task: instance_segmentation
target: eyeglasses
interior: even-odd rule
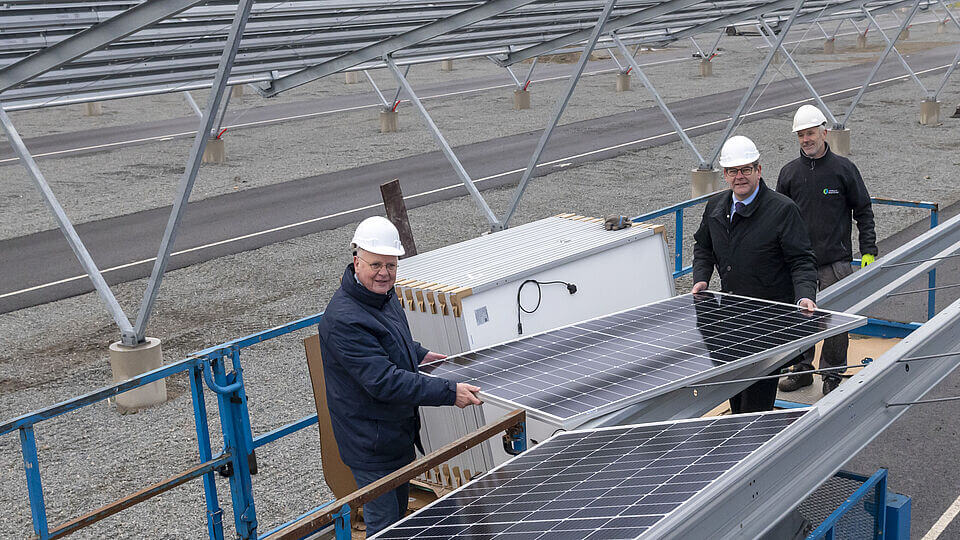
[[[384,269],[386,269],[388,273],[394,273],[397,271],[398,265],[397,263],[383,263],[378,261],[372,263],[361,257],[357,254],[357,258],[361,260],[367,264],[371,269],[377,273]]]
[[[742,173],[745,177],[751,175],[758,168],[754,165],[748,165],[743,167],[737,168],[723,168],[724,175],[728,177],[733,178],[737,177],[738,173]]]

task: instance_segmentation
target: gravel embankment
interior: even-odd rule
[[[353,226],[323,232],[168,273],[151,324],[150,334],[164,338],[164,358],[169,363],[201,348],[321,311],[338,283]],[[105,402],[44,423],[36,427],[50,523],[60,523],[177,472],[198,460],[189,389],[183,376],[168,381],[169,402],[135,415],[120,416]],[[0,418],[6,419],[86,392],[110,382],[106,347],[118,334],[93,293],[0,316]],[[376,134],[372,114],[360,113],[236,132],[229,141],[234,158],[229,165],[202,169],[195,199],[232,190],[239,174],[250,187],[435,149],[433,141],[406,109],[404,132],[391,137]],[[954,184],[960,169],[955,143],[960,120],[947,120],[937,129],[916,125],[919,90],[907,82],[868,94],[852,119],[853,156],[875,196],[932,200],[945,205],[960,199],[960,189]],[[691,158],[682,144],[672,144],[559,171],[531,182],[514,224],[568,211],[589,215],[642,213],[688,199]],[[91,156],[40,161],[73,218],[84,221],[169,203],[187,143],[173,141]],[[255,435],[316,412],[300,341],[308,330],[248,349],[243,358]],[[264,530],[331,498],[322,478],[317,431],[311,428],[258,451],[260,473],[255,479],[257,514]],[[536,88],[534,109],[519,115],[510,111],[506,91],[433,101],[430,110],[455,145],[528,130],[544,124],[551,107],[542,106],[562,85],[547,83]],[[76,538],[200,538],[206,536],[201,483],[193,482],[79,532]],[[742,86],[759,54],[731,39],[715,68],[716,77],[703,81],[691,76],[694,63],[669,65],[649,72],[668,101]],[[486,228],[470,199],[460,198],[411,210],[410,218],[421,252],[476,236]],[[24,538],[32,528],[18,440],[15,434],[0,437],[0,509],[0,537]],[[0,193],[0,238],[51,227],[19,169],[6,167]],[[614,95],[611,77],[585,78],[563,121],[570,122],[650,105],[642,91]],[[759,142],[766,179],[772,184],[780,167],[797,153],[787,115],[744,125],[738,132]],[[885,237],[924,215],[916,211],[877,207],[878,236]],[[801,47],[799,59],[813,70],[843,66],[845,52],[820,63],[819,41]],[[121,305],[133,313],[145,286],[145,279],[113,287]],[[234,535],[228,483],[217,479],[228,538]],[[509,188],[484,192],[493,210],[503,213],[513,193]],[[955,78],[941,96],[947,116],[960,100],[960,87]],[[301,145],[311,143],[311,160],[292,159],[291,133]],[[692,232],[700,219],[695,210],[685,220],[685,252],[689,258]],[[206,392],[213,441],[219,438],[216,401]],[[911,32],[917,42],[932,37],[932,28],[916,26]],[[697,146],[712,146],[717,133],[695,139]],[[663,219],[672,251],[673,219]],[[334,91],[355,91],[336,78]],[[852,45],[852,37],[838,40],[838,51]],[[687,279],[679,281],[677,291],[690,287]],[[612,279],[629,279],[629,274],[615,274]]]

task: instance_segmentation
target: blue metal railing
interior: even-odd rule
[[[882,468],[869,477],[866,477],[843,471],[838,472],[836,476],[861,482],[861,486],[857,489],[812,532],[807,536],[806,540],[835,540],[837,527],[852,510],[859,510],[862,504],[862,509],[874,519],[872,536],[868,537],[857,535],[858,539],[866,540],[870,538],[881,540],[884,536],[886,512],[887,481],[887,470]],[[869,498],[872,491],[873,497]]]
[[[239,538],[254,538],[259,527],[256,516],[251,477],[256,465],[255,450],[317,423],[317,415],[313,414],[258,436],[253,436],[243,379],[241,351],[246,348],[317,324],[322,317],[320,313],[208,348],[184,359],[133,378],[0,423],[0,436],[17,431],[19,432],[34,533],[43,540],[67,535],[82,527],[194,478],[202,478],[206,508],[208,535],[211,540],[223,540],[223,511],[220,506],[214,477],[215,471],[229,465],[230,486],[235,527]],[[34,430],[39,423],[102,401],[129,390],[184,372],[188,372],[200,463],[176,476],[149,487],[150,496],[134,494],[50,530],[46,511]],[[706,202],[709,194],[633,218],[634,222],[646,221],[674,213],[676,222],[674,278],[690,273],[692,268],[683,266],[683,224],[684,210]],[[204,385],[216,394],[224,448],[215,455],[212,450],[204,394]],[[931,228],[937,224],[939,207],[934,203],[873,199],[874,203],[927,209],[931,210]],[[906,333],[911,329],[907,326],[892,330]],[[935,287],[935,276],[931,270],[930,286]],[[934,291],[930,291],[930,305],[933,306]],[[226,364],[229,359],[232,371],[227,373]]]

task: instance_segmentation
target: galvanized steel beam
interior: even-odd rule
[[[711,164],[716,161],[721,151],[723,145],[736,126],[750,98],[766,72],[770,64],[777,49],[781,48],[784,40],[797,17],[804,3],[804,0],[797,0],[793,9],[789,17],[777,38],[776,45],[767,54],[762,64],[761,68],[756,75],[752,83],[745,92],[736,110],[732,115],[728,124],[719,140],[718,144],[709,162]]]
[[[125,339],[125,344],[134,345],[144,340],[147,324],[163,278],[176,237],[180,223],[201,163],[201,158],[220,107],[221,100],[242,36],[244,26],[248,19],[254,0],[240,0],[218,71],[198,130],[194,140],[184,173],[179,183],[177,193],[163,236],[156,260],[143,298],[134,329],[133,343],[129,343],[130,339]]]
[[[698,3],[703,0],[670,0],[625,16],[619,17],[614,20],[604,23],[601,34],[606,34],[653,19]],[[588,40],[596,28],[575,32],[529,47],[508,54],[503,58],[498,60],[500,64],[505,66],[510,65]]]
[[[918,10],[922,0],[914,0],[912,8],[907,17],[902,21],[896,34],[892,40],[888,40],[886,47],[876,62],[856,95],[850,104],[844,116],[840,122],[836,127],[841,128],[845,127],[853,112],[878,72],[883,63],[893,48],[896,41],[908,25]]]
[[[682,127],[649,79],[642,70],[635,58],[631,55],[626,47],[614,33],[612,37],[620,51],[625,57],[631,66],[633,72],[642,83],[646,87],[665,116],[676,132],[683,143],[695,156],[701,169],[707,169],[711,168],[711,164],[707,163],[697,149],[695,145],[685,132]]]
[[[572,95],[607,21],[617,0],[607,0],[605,7],[594,27],[575,69],[574,73],[569,79],[566,91],[559,103],[550,123],[545,129],[515,191],[511,205],[500,222],[496,224],[494,230],[506,228],[512,216],[518,207],[524,191],[550,138],[564,111]]]
[[[272,82],[262,93],[267,97],[272,97],[279,93],[323,77],[383,56],[392,54],[411,45],[425,41],[525,5],[535,0],[492,0],[447,18],[439,20],[403,34],[360,49],[319,65],[305,69]]]
[[[200,0],[168,0],[161,2],[144,2],[110,19],[28,57],[0,71],[0,93],[15,86],[58,67],[76,58],[121,39],[149,25],[165,19],[200,3]]]
[[[836,125],[836,119],[819,94],[807,78],[785,47],[781,44],[779,49],[784,55],[790,65],[797,74],[819,106],[820,110],[824,112],[831,125]],[[759,22],[770,35],[773,35],[773,31],[766,22],[760,17]],[[772,46],[771,40],[761,31],[761,36],[766,43]]]
[[[128,341],[134,339],[134,330],[129,320],[102,276],[97,266],[53,192],[9,117],[0,103],[0,123],[12,147],[39,191],[45,203],[53,215],[60,229],[84,270],[90,278],[97,292],[108,311],[120,330],[122,338]]]
[[[428,128],[440,147],[441,151],[453,167],[458,176],[490,225],[493,226],[498,222],[495,215],[477,189],[469,175],[434,122],[411,86],[393,60],[388,57],[384,59],[400,85],[400,88],[404,89],[410,97],[412,102],[421,114]]]

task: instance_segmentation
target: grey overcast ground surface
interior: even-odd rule
[[[343,227],[178,270],[167,275],[149,333],[164,338],[164,357],[169,362],[210,345],[319,312],[338,284],[352,227]],[[56,524],[164,478],[196,462],[197,454],[188,387],[182,376],[168,381],[169,402],[136,415],[118,416],[106,402],[37,426],[49,521]],[[0,417],[5,419],[98,388],[111,379],[105,346],[118,334],[95,295],[89,294],[0,316]],[[410,108],[404,110],[401,134],[379,135],[370,110],[237,132],[228,139],[232,160],[223,167],[204,167],[198,179],[195,198],[433,150],[435,145]],[[931,200],[945,205],[960,199],[955,183],[960,167],[955,141],[960,120],[947,120],[937,129],[916,125],[919,91],[910,81],[867,94],[851,121],[854,155],[874,196]],[[515,224],[566,211],[590,215],[621,213],[635,215],[687,199],[692,159],[683,145],[677,143],[563,170],[538,179],[528,188]],[[65,207],[78,222],[169,204],[189,143],[172,141],[88,156],[40,161]],[[243,356],[254,433],[259,434],[315,412],[300,339],[312,329],[248,349]],[[261,531],[332,498],[322,480],[317,432],[311,428],[258,451],[261,472],[254,480]],[[543,127],[562,84],[546,83],[534,89],[534,109],[518,114],[509,110],[509,93],[502,90],[432,101],[429,108],[454,145]],[[204,537],[202,489],[196,481],[82,531],[75,537]],[[725,39],[726,54],[718,59],[713,79],[696,79],[694,63],[669,64],[648,73],[668,101],[743,86],[761,56],[746,39]],[[470,199],[461,198],[411,210],[411,221],[421,252],[475,236],[486,228]],[[30,517],[17,437],[0,437],[0,508],[0,537],[24,537],[30,530]],[[54,226],[18,167],[6,167],[0,193],[0,237],[16,236]],[[570,122],[651,105],[642,89],[614,95],[612,74],[584,79],[563,121]],[[766,179],[772,184],[780,167],[796,154],[787,116],[746,124],[737,131],[760,142]],[[117,114],[93,122],[128,123],[149,115],[162,118],[183,113],[179,95],[104,105]],[[65,118],[61,130],[80,130],[97,124],[72,118],[74,109],[54,110],[16,114],[25,137],[49,133]],[[817,40],[800,45],[798,59],[810,72],[868,60],[874,54],[844,53],[825,58]],[[884,238],[925,215],[918,211],[878,208],[878,234]],[[362,90],[333,77],[282,99],[307,98]],[[472,69],[493,70],[480,61],[459,63],[454,74],[440,74],[435,66],[413,68],[414,81],[470,76]],[[114,287],[120,303],[132,313],[146,284],[141,280]],[[914,26],[911,42],[957,42],[959,34],[933,35],[933,25]],[[228,484],[217,479],[227,536],[233,536]],[[502,213],[513,194],[509,188],[484,192],[492,208]],[[942,96],[945,117],[960,99],[960,86],[954,77]],[[690,236],[700,217],[696,210],[685,219],[685,251],[689,260]],[[207,394],[213,441],[219,438],[216,402]],[[696,139],[699,147],[713,147],[718,133]],[[853,35],[838,39],[837,50],[853,49]],[[673,219],[662,219],[672,248]],[[685,291],[690,281],[681,279],[676,289]],[[832,109],[838,112],[847,102],[834,102]],[[922,78],[930,86],[936,77]]]

